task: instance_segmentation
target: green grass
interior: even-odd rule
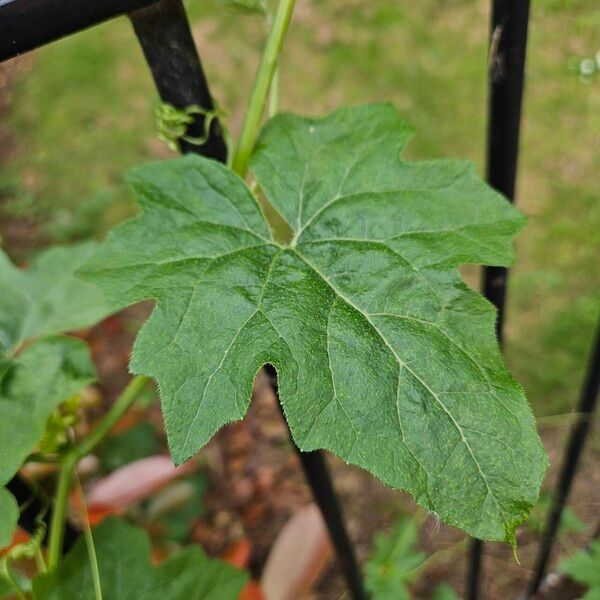
[[[600,205],[598,198],[600,159],[600,74],[583,80],[571,67],[599,50],[600,10],[594,0],[533,0],[517,203],[530,219],[517,244],[519,258],[510,282],[506,352],[509,364],[526,389],[540,416],[569,410],[576,398],[598,311],[600,292]],[[388,100],[398,105],[418,131],[407,153],[411,158],[466,157],[484,166],[488,2],[425,0],[417,3],[406,0],[300,0],[282,62],[282,109],[317,115],[341,104]],[[135,163],[171,154],[154,137],[153,108],[158,100],[128,22],[122,19],[76,35],[37,52],[32,67],[18,83],[9,124],[18,141],[17,151],[0,176],[0,193],[7,213],[33,215],[52,240],[63,241],[103,234],[108,227],[136,211],[135,203],[123,183],[123,173]],[[229,115],[228,123],[234,134],[239,129],[265,32],[259,17],[241,15],[210,0],[189,0],[188,7],[213,94]]]

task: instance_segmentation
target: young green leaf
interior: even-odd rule
[[[164,538],[181,543],[188,541],[194,520],[202,516],[205,510],[204,499],[208,485],[206,474],[196,474],[188,479],[176,482],[160,492],[149,502],[147,518],[158,526]]]
[[[570,558],[560,564],[561,571],[567,574],[580,583],[588,587],[588,591],[582,598],[582,600],[600,600],[600,539],[596,539],[590,545],[589,549],[580,551]]]
[[[0,296],[0,353],[9,352],[29,338],[65,332],[94,324],[112,312],[94,286],[74,276],[75,271],[95,252],[96,244],[89,242],[68,247],[56,247],[41,253],[28,269],[22,270],[15,267],[4,253],[0,250],[0,288],[2,292]]]
[[[536,534],[542,534],[545,527],[548,515],[552,507],[553,501],[552,493],[542,492],[539,497],[537,502],[534,507],[527,523],[527,527]],[[562,511],[558,530],[558,534],[561,536],[571,533],[583,533],[586,529],[586,525],[577,515],[571,507],[566,506]]]
[[[4,360],[0,365],[0,458],[0,486],[5,485],[17,471],[43,435],[47,419],[54,409],[63,401],[76,394],[96,378],[86,345],[78,339],[59,337],[40,340],[23,351],[15,361]],[[0,547],[9,543],[17,521],[18,513],[15,500],[5,488],[0,487]]]
[[[416,575],[415,570],[427,559],[425,554],[415,549],[418,538],[418,528],[415,519],[404,517],[395,526],[393,532],[388,536],[378,532],[375,537],[373,551],[365,565],[365,586],[374,599],[383,600],[410,600],[411,596],[408,586]]]
[[[108,437],[94,452],[99,458],[102,472],[106,474],[116,470],[132,462],[159,453],[161,446],[155,427],[149,421],[142,421],[121,433]]]
[[[349,462],[368,469],[392,487],[409,491],[421,505],[478,538],[514,540],[514,529],[525,520],[536,498],[547,463],[524,392],[506,370],[494,334],[495,312],[489,303],[462,282],[457,266],[466,262],[505,265],[512,261],[511,239],[523,224],[523,216],[478,178],[472,165],[455,161],[403,162],[399,156],[411,130],[389,104],[341,109],[320,120],[278,114],[266,127],[250,165],[268,199],[295,231],[289,246],[275,243],[255,198],[239,178],[219,163],[193,156],[135,169],[130,178],[144,211],[142,216],[117,228],[85,268],[85,275],[99,284],[114,307],[154,297],[157,307],[136,340],[130,369],[159,381],[171,453],[177,464],[191,457],[225,423],[245,416],[256,371],[268,361],[278,370],[280,398],[294,438],[301,450],[327,448]]]
[[[438,586],[435,591],[433,595],[432,600],[460,600],[460,599],[456,592],[451,587],[446,584],[441,584],[443,585]]]
[[[169,558],[157,567],[152,566],[150,560],[150,542],[147,534],[142,530],[121,520],[110,518],[102,522],[92,533],[97,557],[102,595],[104,599],[177,600],[236,600],[248,577],[245,573],[222,561],[209,559],[198,547],[189,548]],[[67,598],[77,598],[81,600],[95,600],[91,569],[84,541],[80,539],[56,571],[47,574],[39,575],[32,581],[35,600],[63,600]]]
[[[266,0],[219,0],[219,3],[225,7],[237,9],[244,12],[265,15],[270,11]]]

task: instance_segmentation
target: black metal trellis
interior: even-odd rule
[[[140,43],[162,100],[181,109],[195,103],[208,111],[215,109],[191,34],[188,20],[181,0],[95,0],[89,3],[78,0],[0,0],[0,62],[116,16],[128,14]],[[487,156],[487,181],[510,200],[514,201],[529,11],[529,0],[493,0],[490,42],[489,94]],[[600,382],[600,324],[578,410],[585,415],[574,424],[566,451],[555,499],[542,540],[536,569],[527,593],[527,599],[537,591],[543,578],[557,530],[586,437],[590,429],[590,418],[596,404]],[[304,473],[324,517],[352,596],[360,600],[366,598],[357,560],[347,532],[323,454],[319,451],[304,453],[298,451]],[[497,337],[502,344],[508,270],[501,267],[486,267],[483,276],[483,294],[498,308]],[[19,502],[30,502],[21,515],[21,525],[28,530],[34,529],[36,514],[48,503],[43,495],[17,476],[7,485]],[[182,141],[182,151],[199,153],[225,162],[227,151],[218,119],[212,119],[207,142],[199,147]],[[483,548],[482,542],[474,539],[470,550],[466,597],[470,600],[479,599]],[[205,117],[197,114],[188,129],[189,136],[199,137],[204,133]],[[73,543],[78,532],[67,524],[65,550]],[[272,367],[266,366],[272,380],[273,391],[277,395],[277,384]],[[600,535],[600,523],[594,536]]]
[[[89,2],[78,0],[0,0],[0,61],[8,59],[80,30],[90,27],[112,18],[148,5],[154,4],[157,0],[96,0]]]
[[[185,10],[180,0],[164,0],[158,3],[133,11],[129,15],[162,100],[177,107],[184,107],[196,104],[209,111],[215,108],[193,39]],[[225,163],[227,156],[227,150],[218,119],[214,118],[211,123],[207,142],[200,147],[181,140],[180,145],[182,152],[197,152]],[[205,119],[204,115],[199,115],[188,128],[187,134],[199,138],[204,134]]]
[[[488,78],[489,92],[487,148],[487,182],[512,202],[514,201],[518,154],[529,9],[529,0],[493,0],[491,23]],[[483,269],[483,293],[497,308],[496,330],[498,341],[502,345],[508,270],[503,267],[492,266]],[[468,600],[479,600],[484,544],[479,540],[471,540],[466,587]]]

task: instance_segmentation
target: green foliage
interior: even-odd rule
[[[372,596],[378,600],[407,600],[411,598],[408,586],[416,575],[416,571],[426,558],[425,554],[416,550],[418,539],[418,528],[416,520],[412,518],[404,517],[397,523],[391,535],[387,536],[379,532],[375,535],[373,552],[365,564],[365,586]]]
[[[572,53],[582,56],[598,50],[600,15],[597,0],[543,0],[531,3],[533,26],[528,45],[528,91],[524,99],[526,141],[520,156],[518,204],[525,213],[534,215],[520,241],[518,266],[511,274],[505,356],[541,416],[568,412],[575,401],[597,317],[600,278],[597,274],[600,205],[597,201],[600,115],[596,83],[588,86],[568,69]],[[37,222],[50,239],[96,236],[135,210],[132,197],[122,182],[122,171],[157,154],[152,113],[156,93],[138,44],[126,19],[117,19],[39,49],[34,65],[20,72],[10,88],[13,103],[2,120],[19,144],[4,159],[0,178],[3,214],[13,218],[16,208]],[[319,114],[337,104],[389,100],[402,107],[419,133],[409,148],[410,157],[462,156],[483,164],[488,27],[478,2],[379,0],[341,3],[337,0],[321,0],[310,5],[294,23],[281,86],[281,104],[289,109]],[[265,33],[259,20],[222,7],[216,2],[187,2],[186,7],[193,27],[201,30],[209,82],[229,114],[242,115],[252,83],[252,64]],[[557,346],[546,334],[553,332],[561,340]],[[210,69],[216,60],[223,68]]]
[[[117,469],[131,462],[150,456],[159,452],[160,448],[160,443],[155,429],[153,425],[147,421],[142,421],[122,433],[108,437],[96,451],[100,460],[101,468],[104,473],[108,473]]]
[[[218,0],[220,4],[226,7],[235,9],[252,14],[266,15],[270,13],[270,9],[267,0]]]
[[[0,445],[0,485],[5,485],[19,469],[26,458],[34,449],[44,434],[47,419],[60,403],[79,393],[83,387],[95,380],[95,373],[87,348],[83,342],[72,338],[55,337],[42,339],[27,348],[14,360],[3,359],[0,363]],[[9,543],[16,524],[18,513],[15,500],[5,488],[0,488],[0,547]]]
[[[155,496],[148,505],[148,516],[150,520],[159,524],[164,539],[172,540],[181,543],[187,542],[190,534],[191,525],[195,519],[201,517],[204,512],[203,500],[208,486],[208,480],[204,474],[199,474],[185,480],[175,482]]]
[[[226,563],[209,559],[196,545],[170,557],[157,567],[153,567],[150,561],[150,540],[145,532],[121,520],[111,518],[104,521],[94,530],[93,536],[100,576],[100,582],[103,598],[112,600],[133,598],[147,600],[237,600],[247,578],[245,573]],[[80,539],[61,564],[59,568],[47,574],[38,575],[33,581],[34,599],[39,600],[63,600],[67,598],[77,598],[81,600],[95,600],[91,570],[84,540]]]
[[[600,600],[600,538],[592,541],[588,550],[581,550],[569,559],[561,563],[560,567],[562,571],[570,576],[578,582],[587,586],[588,590],[581,600]]]
[[[0,549],[10,543],[18,521],[19,513],[19,509],[16,500],[8,490],[4,487],[0,487]]]
[[[95,252],[96,244],[88,242],[68,247],[55,247],[40,254],[29,268],[24,270],[16,268],[4,253],[0,250],[0,288],[3,292],[0,296],[0,353],[13,351],[23,342],[31,338],[73,330],[94,324],[106,316],[111,312],[95,287],[74,276],[75,271]]]
[[[0,466],[0,486],[6,484],[18,470],[27,456],[41,442],[45,451],[56,450],[63,440],[64,427],[72,421],[72,414],[58,409],[60,404],[70,400],[95,379],[95,372],[84,342],[70,338],[58,337],[41,337],[91,325],[112,312],[94,286],[75,277],[74,272],[94,253],[96,246],[92,242],[66,247],[53,248],[39,255],[28,269],[17,269],[0,250],[0,385],[0,433],[2,462]],[[18,509],[12,494],[0,487],[0,546],[9,543],[18,517]],[[43,338],[18,353],[23,343],[39,337]]]
[[[437,587],[433,595],[432,600],[460,600],[458,594],[449,586],[444,584]]]
[[[99,284],[113,307],[155,297],[158,306],[138,336],[130,366],[133,371],[158,379],[171,452],[176,464],[187,460],[225,423],[245,416],[256,371],[267,361],[277,367],[281,400],[295,441],[302,450],[327,448],[351,463],[367,468],[389,485],[411,492],[417,501],[445,521],[481,538],[514,541],[514,530],[526,518],[537,496],[547,464],[524,393],[505,368],[494,335],[495,310],[480,296],[464,284],[456,267],[465,262],[508,265],[512,259],[511,239],[524,222],[520,214],[478,178],[471,164],[455,161],[404,162],[398,157],[412,130],[389,104],[340,109],[321,120],[279,114],[266,127],[250,166],[268,200],[294,230],[289,245],[276,244],[254,196],[231,171],[214,161],[192,156],[139,168],[129,177],[144,212],[142,216],[117,228],[84,270],[85,276]]]
[[[537,534],[542,534],[544,529],[547,517],[552,505],[552,494],[546,492],[542,492],[527,522],[527,527]],[[563,535],[569,533],[583,533],[586,529],[586,525],[575,513],[571,508],[567,506],[563,509],[558,531],[559,535]]]

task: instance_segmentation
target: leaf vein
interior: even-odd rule
[[[473,461],[487,490],[487,494],[492,498],[500,513],[504,518],[505,514],[501,507],[497,498],[492,492],[489,482],[466,437],[462,428],[447,407],[438,396],[416,372],[404,361],[400,357],[383,334],[375,324],[369,317],[368,313],[362,311],[334,287],[326,276],[314,265],[295,248],[296,255],[302,260],[343,300],[353,309],[363,316],[390,351],[400,365],[410,372],[442,409],[448,417],[459,434],[461,439]]]

